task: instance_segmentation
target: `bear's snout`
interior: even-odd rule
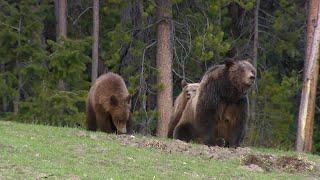
[[[255,80],[255,76],[253,74],[248,78],[253,81]]]
[[[247,82],[246,84],[250,85],[254,84],[256,77],[254,73],[252,72],[250,72],[247,77],[248,77]]]
[[[252,74],[249,78],[252,85],[255,81],[255,78],[257,78],[253,75]]]
[[[127,132],[125,125],[123,128],[119,129],[117,129],[117,134],[126,134]]]
[[[187,94],[187,99],[190,99],[191,97],[191,93],[189,91]]]

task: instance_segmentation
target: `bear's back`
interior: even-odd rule
[[[111,95],[120,96],[125,96],[129,95],[129,94],[124,81],[122,77],[114,73],[110,72],[103,75],[102,75],[96,80],[94,84],[91,88],[89,93],[90,95],[90,102],[91,100],[92,104],[96,104],[99,100],[100,99],[111,96]]]

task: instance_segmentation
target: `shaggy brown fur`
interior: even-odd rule
[[[90,89],[87,101],[87,126],[88,130],[97,131],[95,130],[99,129],[104,132],[111,133],[117,132],[120,133],[127,133],[127,125],[130,118],[131,101],[131,97],[129,94],[124,81],[121,76],[113,73],[108,73],[101,76],[95,81],[94,85]]]
[[[224,140],[228,146],[235,147],[239,146],[244,134],[246,123],[248,116],[248,105],[247,90],[253,85],[255,78],[255,69],[248,61],[244,60],[239,61],[229,60],[223,65],[217,65],[207,71],[200,83],[196,96],[191,99],[187,104],[180,121],[174,131],[174,138],[186,141],[193,141],[209,145],[219,145],[220,140]]]
[[[170,120],[168,127],[168,132],[167,136],[168,138],[172,138],[173,136],[173,131],[174,129],[178,123],[182,115],[183,110],[184,110],[187,103],[189,99],[193,97],[196,93],[197,88],[199,87],[199,83],[188,83],[184,80],[182,80],[181,84],[182,90],[178,97],[176,99],[174,103],[173,111]]]

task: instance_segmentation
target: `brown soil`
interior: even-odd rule
[[[240,147],[236,148],[224,148],[216,146],[209,147],[205,145],[200,145],[196,146],[179,140],[167,141],[143,137],[136,138],[135,136],[121,135],[116,137],[122,144],[130,146],[139,147],[148,147],[158,149],[165,152],[170,153],[180,153],[188,155],[205,157],[206,158],[211,158],[223,160],[232,158],[236,158],[241,157],[241,165],[246,166],[251,169],[255,171],[283,171],[291,173],[298,172],[309,172],[318,171],[319,165],[302,157],[294,156],[276,156],[268,154],[261,154],[255,153],[248,147],[244,148]]]
[[[254,165],[259,167],[265,171],[283,171],[291,173],[298,172],[319,172],[319,165],[302,157],[298,156],[281,156],[277,157],[273,155],[267,154],[247,154],[241,158],[241,164],[245,166],[250,166]]]
[[[170,153],[180,153],[188,155],[205,157],[206,158],[223,159],[227,159],[241,156],[247,154],[251,152],[250,148],[222,148],[217,146],[213,146],[209,147],[204,145],[200,145],[196,146],[179,140],[168,141],[149,138],[143,137],[136,138],[135,136],[123,135],[119,135],[121,136],[117,136],[117,140],[119,140],[122,144],[135,147],[146,147],[158,149],[165,152]]]
[[[136,137],[132,135],[103,136],[102,136],[91,134],[89,137],[94,140],[98,140],[102,138],[119,141],[122,145],[141,148],[154,148],[166,153],[181,153],[187,155],[196,156],[205,158],[221,160],[225,160],[235,158],[240,158],[241,165],[246,169],[253,171],[257,171],[261,172],[266,171],[282,171],[290,173],[300,172],[298,173],[309,172],[315,172],[317,175],[320,171],[320,165],[299,156],[275,156],[270,154],[266,154],[254,152],[248,147],[228,148],[224,148],[216,146],[209,147],[205,145],[196,145],[188,143],[178,140],[171,140],[157,139],[150,137],[142,136],[144,137]],[[76,135],[79,136],[87,136],[86,131],[82,131]]]

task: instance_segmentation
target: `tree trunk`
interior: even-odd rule
[[[126,67],[131,66],[132,60],[133,62],[132,55],[129,49],[130,49],[131,43],[122,43],[121,46],[120,53],[119,51],[120,58],[120,62],[119,66],[118,73],[123,74],[124,78],[126,83],[128,83],[127,79],[128,81],[127,73],[123,73],[123,69]],[[132,12],[133,0],[131,1],[126,1],[125,5],[122,9],[121,12],[120,21],[122,26],[126,27],[130,24],[131,26],[133,17],[131,17],[135,15],[136,14],[132,14]],[[133,38],[133,36],[130,37]]]
[[[17,76],[18,82],[17,93],[14,99],[13,104],[13,111],[14,115],[18,115],[19,111],[20,101],[21,97],[22,83],[22,78],[21,69],[20,56],[19,51],[16,56],[16,64]],[[21,44],[21,32],[22,18],[21,16],[19,20],[18,35],[18,48],[20,48]]]
[[[313,125],[314,121],[315,107],[316,93],[319,69],[319,54],[320,32],[320,18],[318,18],[320,15],[320,4],[318,0],[311,0],[309,3],[309,10],[307,26],[307,38],[305,54],[304,74],[304,78],[301,99],[299,112],[298,123],[297,135],[296,146],[296,150],[302,152],[311,152],[312,148]]]
[[[99,46],[99,0],[93,0],[93,37],[92,54],[92,67],[91,82],[94,83],[98,76],[98,66],[99,50],[98,52]]]
[[[140,66],[138,66],[138,70],[140,73],[138,98],[139,102],[136,107],[141,113],[143,112],[142,120],[143,118],[143,120],[141,124],[142,128],[140,133],[144,134],[145,135],[151,134],[150,127],[150,123],[151,119],[148,114],[147,103],[147,84],[144,74],[145,76],[145,74],[146,52],[150,46],[146,46],[144,50],[143,51],[142,57],[136,56],[132,56],[133,63],[134,62],[141,62]],[[131,12],[132,24],[135,30],[134,32],[133,30],[133,37],[138,41],[144,42],[144,43],[148,44],[148,39],[146,39],[144,35],[146,34],[147,30],[143,30],[142,28],[145,22],[142,16],[144,9],[143,5],[143,1],[139,0],[136,0],[132,1],[132,8]]]
[[[57,17],[56,16],[57,24],[57,41],[59,42],[62,36],[63,37],[67,38],[67,0],[55,0],[55,13]],[[58,89],[63,91],[66,90],[66,85],[64,81],[63,80],[59,80],[58,85]]]
[[[313,37],[316,25],[318,9],[319,1],[315,0],[310,0],[308,6],[307,24],[305,42],[306,42],[305,47],[305,59],[309,59],[310,54],[313,40]],[[304,76],[306,76],[306,70],[308,63],[308,61],[305,61],[304,64]]]
[[[257,69],[258,50],[258,46],[259,24],[259,14],[260,0],[256,0],[255,8],[254,13],[254,32],[253,49],[253,57],[252,62],[254,67]],[[252,92],[253,96],[251,100],[250,107],[251,110],[250,111],[251,116],[250,119],[251,122],[255,121],[256,117],[256,113],[257,95],[257,88],[254,88]],[[257,87],[257,84],[255,84],[255,87]]]
[[[61,0],[55,0],[54,2],[55,8],[55,12],[56,26],[56,42],[60,41],[59,40],[59,1]]]
[[[3,112],[7,112],[8,110],[8,103],[7,94],[5,94],[7,93],[3,94],[2,101],[2,110]],[[5,74],[5,65],[3,62],[1,65],[1,72],[3,81],[6,83],[7,81]]]
[[[157,15],[159,22],[157,28],[157,45],[156,62],[157,68],[159,71],[158,79],[158,83],[164,88],[158,91],[157,98],[157,105],[159,113],[159,117],[157,127],[157,136],[165,137],[167,133],[168,123],[171,115],[172,103],[172,55],[171,26],[171,17],[172,5],[170,0],[157,0]]]
[[[235,2],[233,2],[229,4],[229,7],[228,7],[232,22],[231,25],[230,34],[233,40],[234,39],[240,38],[239,37],[241,33],[241,19],[244,12],[243,8],[237,3]],[[236,44],[231,48],[230,52],[230,57],[239,57],[241,52],[240,51],[239,46],[238,48]]]
[[[104,60],[100,57],[102,56],[99,56],[98,65],[98,77],[103,74],[104,74],[108,71],[106,65],[104,64]]]
[[[59,0],[59,4],[58,2],[59,7],[58,24],[58,36],[59,38],[63,36],[63,37],[67,37],[67,0]]]

